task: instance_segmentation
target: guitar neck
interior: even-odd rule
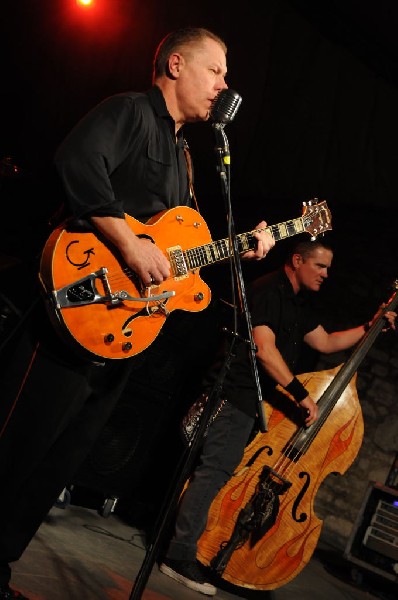
[[[193,269],[222,261],[231,257],[233,253],[229,238],[225,238],[202,246],[186,250],[184,253],[189,269]],[[268,227],[237,235],[237,245],[239,254],[255,249],[257,244],[257,240],[254,235],[255,231],[264,231],[270,233],[276,241],[290,237],[305,232],[303,220],[303,216],[295,219],[269,226]]]

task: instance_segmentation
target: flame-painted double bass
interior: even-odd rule
[[[308,428],[302,427],[302,413],[285,390],[278,386],[274,394],[266,402],[268,429],[267,433],[258,433],[246,448],[243,459],[231,479],[220,491],[211,505],[206,529],[199,541],[198,558],[204,565],[210,565],[225,581],[240,587],[261,590],[275,589],[287,583],[297,576],[310,560],[320,535],[322,522],[314,513],[314,498],[324,478],[332,472],[344,473],[353,462],[361,446],[364,430],[362,413],[356,390],[357,369],[385,324],[384,312],[395,308],[398,302],[398,279],[394,284],[395,291],[367,333],[359,343],[346,363],[333,369],[300,375],[299,379],[317,402],[319,409],[318,421]]]

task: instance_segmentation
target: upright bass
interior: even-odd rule
[[[204,565],[210,565],[226,581],[236,586],[259,590],[271,590],[286,584],[299,574],[311,558],[321,532],[322,522],[314,513],[314,498],[324,478],[332,472],[345,473],[354,461],[362,443],[364,429],[362,412],[356,391],[357,369],[385,324],[384,312],[394,309],[398,302],[398,280],[395,280],[393,294],[346,363],[329,370],[303,374],[298,377],[314,399],[318,399],[319,414],[317,422],[307,428],[302,425],[302,413],[285,390],[279,386],[265,402],[268,426],[267,433],[258,433],[246,447],[243,458],[229,482],[221,489],[211,505],[206,529],[198,543],[198,558]]]

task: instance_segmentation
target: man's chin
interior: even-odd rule
[[[191,123],[203,121],[208,121],[210,117],[210,112],[208,111],[205,113],[201,114],[197,114],[196,116],[186,120],[186,122],[191,122]]]

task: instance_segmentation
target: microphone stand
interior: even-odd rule
[[[160,545],[167,527],[173,514],[197,456],[208,425],[215,411],[223,381],[227,372],[236,340],[242,339],[236,330],[232,335],[232,341],[222,368],[205,405],[192,441],[190,445],[183,453],[174,473],[173,479],[169,487],[155,524],[153,538],[148,546],[145,557],[128,600],[140,600],[153,567],[156,561]],[[216,133],[217,146],[216,151],[219,158],[218,170],[221,178],[223,194],[229,217],[230,238],[232,242],[233,250],[232,257],[234,265],[234,270],[237,275],[239,292],[248,330],[249,340],[244,342],[249,344],[252,368],[258,392],[258,413],[261,431],[266,433],[267,429],[265,414],[261,396],[261,390],[255,358],[256,347],[253,341],[250,314],[248,310],[244,290],[243,279],[240,267],[239,253],[236,235],[234,231],[229,191],[229,169],[230,159],[227,139],[224,130],[224,124],[216,123],[213,125]]]
[[[260,430],[262,433],[268,431],[265,412],[262,400],[261,388],[255,355],[257,349],[254,342],[251,322],[251,318],[247,303],[239,253],[238,243],[234,224],[231,204],[229,187],[230,163],[229,144],[224,129],[226,124],[215,122],[212,126],[215,133],[216,141],[216,147],[215,149],[218,160],[218,165],[217,169],[220,175],[224,200],[226,207],[229,229],[229,237],[232,249],[232,258],[239,296],[241,314],[243,314],[246,325],[248,337],[249,354],[253,376],[257,390],[257,412],[259,420]],[[233,336],[239,337],[237,332],[231,332]]]

